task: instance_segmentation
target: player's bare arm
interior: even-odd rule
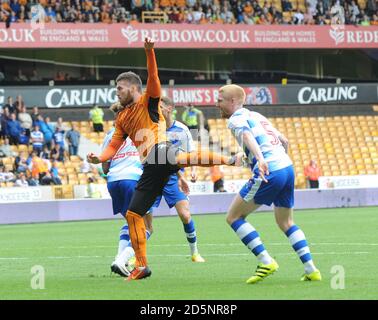
[[[243,134],[243,142],[250,152],[252,152],[258,162],[258,165],[260,176],[263,180],[263,181],[268,182],[266,178],[264,176],[269,175],[269,171],[267,163],[266,163],[260,148],[256,140],[250,132],[246,131]]]
[[[281,133],[278,137],[278,138],[282,144],[284,148],[286,153],[288,153],[288,149],[289,143],[288,139],[282,134]]]
[[[97,164],[101,163],[101,162],[98,156],[93,153],[89,153],[88,155],[87,153],[87,160],[88,162],[93,164]]]
[[[179,186],[182,191],[187,195],[189,195],[190,191],[189,185],[186,179],[185,178],[184,173],[180,171],[178,171],[177,174],[179,181]]]
[[[150,38],[146,37],[148,38],[145,38],[144,47],[146,52],[147,60],[147,68],[148,74],[146,91],[148,96],[150,96],[154,98],[160,97],[161,93],[161,86],[160,81],[158,75],[158,71],[155,54],[154,51],[154,41]]]
[[[150,50],[154,48],[154,42],[152,38],[146,37],[145,40],[144,45],[144,47],[146,50]]]
[[[110,167],[110,161],[106,161],[108,162],[103,162],[102,165],[102,169],[104,173],[104,174],[108,174]]]

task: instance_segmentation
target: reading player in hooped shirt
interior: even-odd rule
[[[321,274],[315,266],[304,234],[298,226],[294,224],[293,217],[294,195],[294,171],[291,159],[287,154],[288,141],[265,117],[256,112],[250,111],[243,107],[245,99],[245,93],[242,87],[235,85],[227,85],[220,88],[217,105],[220,109],[223,118],[228,118],[228,126],[247,156],[251,167],[252,177],[235,197],[227,213],[227,221],[240,239],[251,251],[257,258],[259,262],[255,274],[247,280],[247,283],[257,283],[278,269],[278,264],[269,254],[265,248],[257,232],[250,223],[245,220],[248,215],[264,204],[270,206],[273,202],[276,221],[279,227],[286,235],[304,266],[305,272],[301,279],[303,281],[321,281]]]
[[[132,72],[126,72],[119,75],[116,80],[117,95],[122,108],[117,114],[115,126],[116,128],[110,143],[100,156],[91,153],[87,155],[88,162],[96,164],[104,162],[112,158],[127,137],[133,141],[138,150],[143,166],[143,173],[138,183],[125,217],[128,223],[131,241],[136,257],[135,266],[127,280],[138,280],[151,276],[151,271],[148,266],[146,247],[147,245],[145,227],[143,217],[155,201],[156,197],[160,195],[171,174],[177,173],[180,168],[196,165],[209,167],[215,165],[240,165],[243,157],[239,154],[229,157],[208,151],[197,150],[196,154],[181,152],[168,141],[165,134],[166,124],[159,105],[161,90],[154,50],[154,43],[150,38],[146,38],[144,44],[147,60],[147,66],[148,74],[146,91],[142,94],[142,82],[139,76]]]
[[[163,197],[170,208],[175,207],[178,214],[183,224],[183,226],[191,252],[191,258],[193,262],[206,262],[198,252],[196,231],[194,222],[191,216],[189,208],[189,197],[179,188],[187,189],[189,188],[182,185],[187,182],[185,181],[183,169],[181,169],[176,176],[176,174],[171,175],[168,182],[164,187],[162,194],[156,200],[152,209],[159,206],[162,198]],[[182,123],[173,119],[174,102],[166,96],[161,98],[160,106],[167,125],[167,137],[174,146],[186,152],[194,152],[195,150],[193,139],[188,127]],[[197,178],[196,169],[193,165],[191,168],[191,181],[195,182]],[[180,186],[178,177],[180,174],[181,184]]]

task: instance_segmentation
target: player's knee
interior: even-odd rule
[[[278,225],[281,230],[281,232],[282,230],[285,234],[287,230],[293,225],[293,221],[290,219],[291,220],[279,221],[277,223]]]
[[[181,219],[184,224],[188,224],[190,222],[191,218],[191,216],[189,210],[182,210],[180,213],[180,217]]]
[[[154,230],[153,231],[153,226],[151,225],[147,226],[146,227],[147,231],[149,232],[150,236],[152,235]]]
[[[236,218],[229,214],[227,214],[226,217],[226,222],[230,225],[232,225],[233,222],[237,220]]]

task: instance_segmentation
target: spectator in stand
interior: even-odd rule
[[[3,157],[11,157],[15,155],[15,153],[13,152],[9,143],[9,139],[7,138],[5,138],[4,141],[4,143],[0,145],[0,158]]]
[[[93,124],[93,128],[94,132],[103,132],[103,121],[104,114],[103,110],[96,105],[90,110],[89,115],[89,117]]]
[[[245,24],[274,24],[291,23],[291,16],[285,16],[285,21],[270,12],[264,12],[256,0],[232,0],[228,1],[212,0],[135,0],[127,1],[111,0],[100,0],[86,1],[75,1],[53,2],[44,5],[46,22],[97,23],[127,23],[132,25],[140,22],[143,11],[167,12],[168,23],[221,23],[232,24],[236,23]],[[335,23],[360,24],[367,25],[367,21],[374,20],[372,15],[376,15],[377,5],[375,0],[366,0],[366,17],[351,14],[347,8],[351,4],[351,0],[338,2],[343,11],[340,18],[335,9],[335,1],[325,0],[306,0],[306,11],[303,23],[310,23],[323,24],[329,19],[334,18],[341,21]],[[7,0],[3,0],[0,13],[0,20],[6,22],[6,27],[15,22],[28,22],[32,16],[30,10],[34,2],[12,0],[11,6]],[[281,0],[282,12],[295,13],[289,0]],[[314,12],[313,8],[321,3],[326,13],[332,10],[332,15]],[[61,81],[67,81],[64,71],[59,71],[54,80]],[[21,73],[15,78],[19,81],[25,81],[26,77]],[[32,75],[31,81],[39,81],[37,76]],[[262,7],[272,7],[266,4]],[[296,19],[297,24],[302,19]]]
[[[194,7],[197,3],[197,1],[195,0],[186,0],[186,4],[188,8],[190,8]]]
[[[310,160],[310,164],[305,167],[304,174],[308,182],[308,184],[311,189],[314,188],[319,188],[319,178],[321,175],[322,174],[320,169],[317,165],[316,161],[312,160]]]
[[[196,72],[196,74],[194,78],[194,80],[206,80],[205,74],[198,72]]]
[[[198,135],[199,129],[203,128],[202,127],[201,124],[203,121],[203,112],[198,109],[193,106],[195,105],[190,104],[189,106],[185,108],[184,112],[182,114],[182,120],[185,125],[190,129],[194,140],[198,140]]]
[[[377,11],[377,1],[375,0],[368,0],[367,3],[367,7],[366,9],[368,14],[371,16],[375,15]]]
[[[3,166],[0,166],[0,182],[11,182],[15,181],[15,177],[14,173],[10,171],[7,167]]]
[[[56,185],[62,185],[62,183],[60,175],[58,166],[58,162],[57,161],[53,161],[52,166],[50,170],[51,175],[54,183]]]
[[[33,147],[33,151],[37,154],[35,155],[40,155],[42,151],[44,142],[44,134],[40,131],[40,127],[37,125],[36,125],[31,133],[31,142]]]
[[[62,148],[60,144],[55,144],[55,145],[51,152],[51,159],[57,161],[64,162],[65,160],[65,155],[64,148]]]
[[[40,184],[43,185],[54,185],[57,183],[55,183],[51,173],[50,171],[47,171],[40,180]]]
[[[16,81],[22,82],[24,81],[28,81],[28,79],[23,73],[21,69],[18,69],[17,74],[17,76],[13,79]]]
[[[50,6],[48,6],[45,10],[46,18],[46,22],[56,22],[56,13],[54,9]]]
[[[101,193],[96,185],[97,181],[95,178],[96,177],[88,177],[87,182],[87,193],[89,198],[100,198],[102,197]]]
[[[359,24],[362,26],[370,26],[370,21],[369,17],[365,14],[364,14],[362,19],[361,19]]]
[[[223,167],[221,166],[214,166],[209,168],[210,172],[211,179],[213,183],[213,192],[226,192],[226,190],[224,188],[224,176]]]
[[[62,128],[57,126],[55,129],[55,132],[53,136],[53,139],[56,145],[60,145],[60,147],[64,150],[65,145],[64,144],[64,135],[65,131],[61,129]]]
[[[27,135],[25,130],[23,129],[22,129],[19,139],[19,144],[23,145],[27,145],[28,147],[30,139],[30,136]]]
[[[300,25],[298,24],[303,24],[304,20],[304,15],[302,11],[298,8],[293,16],[293,20],[294,24]]]
[[[37,124],[35,123],[38,119],[39,113],[39,110],[37,106],[33,106],[31,115],[33,123],[33,127],[34,126]]]
[[[344,12],[349,12],[350,17],[349,18],[352,23],[356,23],[357,22],[357,18],[360,14],[360,12],[359,8],[355,2],[356,1],[351,1],[350,5],[346,4],[347,10],[344,9]]]
[[[19,157],[18,155],[15,159],[15,165],[14,163],[16,173],[25,172],[29,170],[29,165],[30,161],[27,156],[26,152],[20,152]]]
[[[44,144],[46,144],[50,150],[51,146],[51,142],[53,138],[54,132],[52,125],[46,122],[41,115],[38,115],[37,120],[36,122],[35,120],[35,126],[39,126],[40,130],[43,134],[44,140]],[[46,121],[48,118],[49,117],[46,117]]]
[[[21,8],[20,4],[18,0],[12,0],[10,4],[10,7],[13,12],[18,15],[20,13],[21,9]]]
[[[327,11],[325,7],[324,6],[323,1],[318,1],[316,8],[316,17],[323,16],[327,15],[326,14],[326,10]]]
[[[22,130],[20,123],[16,118],[16,114],[14,113],[12,113],[9,120],[7,120],[7,133],[9,137],[10,144],[13,145],[17,145],[19,144],[19,140]]]
[[[24,129],[27,136],[30,137],[30,131],[32,127],[33,123],[32,117],[31,117],[29,113],[26,112],[26,106],[22,104],[21,109],[18,115],[18,119],[20,122],[21,127]]]
[[[17,117],[18,115],[21,111],[22,107],[26,105],[25,104],[21,95],[18,95],[15,102],[14,103],[14,108],[16,115]]]
[[[17,179],[14,184],[15,187],[29,187],[29,184],[26,178],[25,173],[22,172],[18,174]]]
[[[64,81],[66,80],[65,73],[61,71],[58,71],[55,77],[54,76],[54,81]]]
[[[79,132],[76,124],[74,124],[71,129],[67,132],[66,137],[68,143],[69,153],[70,157],[72,155],[77,155],[80,142],[80,132]]]
[[[340,1],[338,0],[336,0],[334,4],[331,8],[330,13],[332,18],[331,19],[331,24],[341,24],[341,25],[345,24],[345,12],[344,8],[340,5]]]
[[[370,23],[372,25],[377,26],[378,24],[378,16],[377,14],[373,14],[373,17]]]
[[[12,114],[10,113],[14,113],[16,112],[16,108],[14,103],[13,102],[13,97],[9,96],[7,99],[7,103],[5,104],[4,108],[8,108],[9,113]]]
[[[288,0],[282,0],[281,4],[282,6],[282,11],[285,12],[291,12],[293,9],[291,2]]]
[[[63,122],[63,118],[62,117],[58,117],[57,121],[54,128],[54,130],[55,132],[56,128],[59,128],[60,131],[65,131],[66,129],[66,128]]]
[[[330,10],[331,6],[331,0],[318,0],[323,3],[323,7],[324,7],[326,11]]]
[[[7,125],[7,123],[10,118],[9,108],[8,107],[4,107],[0,116],[0,138],[4,138],[8,136]]]
[[[51,158],[51,151],[47,145],[44,145],[43,150],[40,154],[39,156],[43,159],[50,160]]]
[[[182,22],[180,20],[180,13],[177,8],[178,7],[174,6],[172,11],[168,14],[169,22],[174,23],[178,23]]]
[[[29,165],[29,170],[31,171],[31,175],[33,179],[37,180],[41,183],[42,178],[43,178],[48,171],[48,166],[47,162],[39,157],[38,157],[37,153],[33,151],[32,154],[32,159],[30,164]]]
[[[41,81],[42,79],[39,75],[36,69],[33,69],[32,72],[32,74],[30,78],[30,81]]]
[[[50,118],[48,117],[46,117],[44,123],[42,123],[41,127],[41,131],[44,133],[45,143],[51,151],[53,141],[54,131],[55,131],[54,128],[53,124],[50,122]]]

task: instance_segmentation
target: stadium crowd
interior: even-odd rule
[[[219,24],[329,24],[333,22],[338,23],[366,25],[378,25],[377,0],[226,0],[114,0],[10,0],[0,0],[1,9],[0,14],[0,21],[6,22],[8,27],[13,23],[31,21],[33,14],[31,8],[39,2],[41,4],[45,22],[58,23],[62,22],[113,23],[123,23],[136,24],[142,22],[142,12],[147,11],[159,12],[164,14],[165,19],[152,22],[203,24],[211,23]]]
[[[51,122],[49,117],[45,117],[39,113],[38,107],[33,107],[31,112],[28,112],[22,96],[17,96],[15,103],[12,97],[8,97],[7,101],[0,110],[0,183],[13,182],[15,186],[58,185],[62,184],[59,162],[63,163],[71,157],[78,155],[78,148],[80,141],[80,134],[74,124],[70,129],[66,127],[61,116],[55,124]],[[84,173],[91,172],[93,168],[87,163],[83,162],[80,171]],[[5,163],[4,159],[14,159],[13,163]],[[10,146],[17,146],[17,151],[13,148]]]

